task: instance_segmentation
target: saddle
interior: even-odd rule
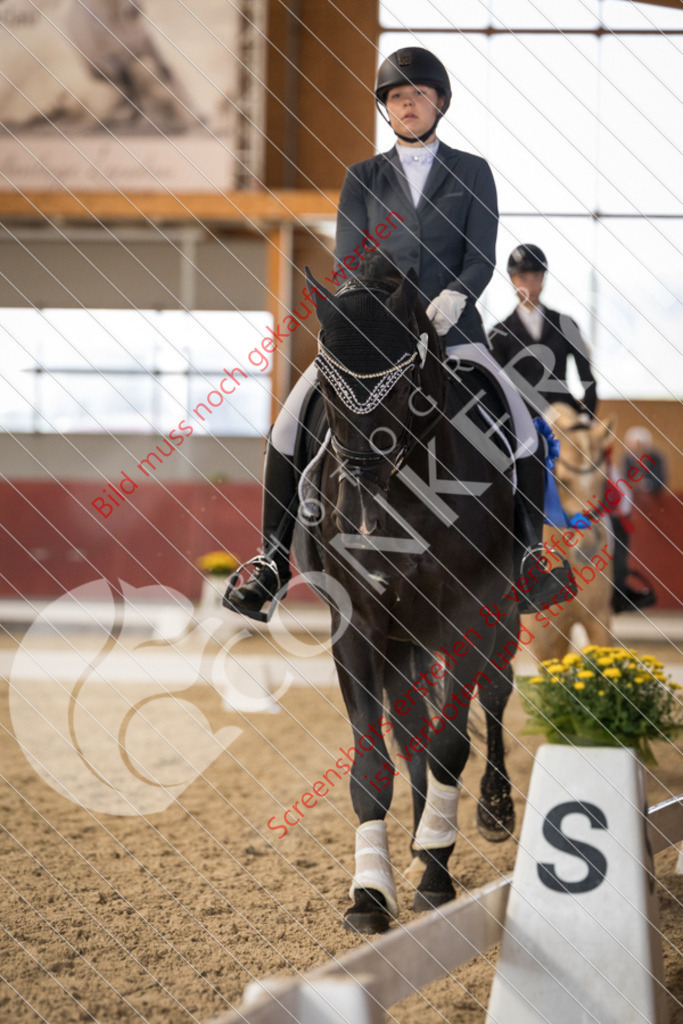
[[[446,359],[445,365],[453,380],[461,383],[472,397],[480,391],[484,392],[480,404],[493,421],[500,424],[492,434],[492,439],[507,449],[515,460],[536,452],[538,441],[537,431],[531,415],[518,390],[504,374],[489,350],[480,345],[466,344],[451,350]]]
[[[476,396],[477,400],[468,413],[466,417],[476,423],[481,431],[488,434],[491,441],[511,464],[511,482],[516,491],[517,479],[514,456],[518,446],[517,435],[513,423],[509,405],[496,377],[484,367],[458,358],[448,357],[445,362],[451,388],[457,393],[457,402],[460,407],[467,406]]]

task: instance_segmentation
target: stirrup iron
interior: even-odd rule
[[[222,600],[223,607],[243,616],[265,623],[269,622],[284,594],[282,593],[287,581],[283,584],[281,574],[275,560],[261,554],[241,564],[229,578],[227,588]],[[250,610],[232,605],[230,598],[236,588],[241,575],[250,566],[254,566],[255,569],[266,568],[273,572],[276,578],[276,587],[274,595],[270,598],[267,610],[263,611]],[[250,580],[245,583],[250,582],[254,574],[252,573]]]

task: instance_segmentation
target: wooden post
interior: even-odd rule
[[[274,332],[287,315],[291,314],[292,292],[293,231],[291,223],[280,223],[268,229],[268,245],[266,265],[266,299],[268,311],[272,314]],[[271,420],[275,420],[291,388],[291,342],[286,338],[282,344],[277,347],[273,354],[272,371],[272,391]]]

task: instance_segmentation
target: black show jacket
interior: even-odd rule
[[[349,167],[342,189],[338,210],[335,255],[340,264],[368,239],[365,230],[374,237],[376,226],[383,222],[391,225],[391,234],[380,242],[381,251],[405,274],[412,266],[416,271],[425,306],[445,288],[467,294],[467,304],[458,324],[445,339],[447,345],[473,341],[485,343],[485,335],[475,303],[492,277],[495,261],[495,247],[498,223],[497,194],[490,167],[484,159],[449,147],[440,142],[418,205],[414,205],[396,148]]]
[[[516,310],[491,330],[489,338],[494,356],[503,368],[516,357],[514,368],[516,372],[538,391],[548,404],[559,401],[567,402],[579,410],[586,409],[593,417],[597,402],[596,384],[592,371],[587,348],[577,324],[571,318],[541,306],[544,318],[543,329],[539,342],[535,342],[526,329]],[[533,349],[524,357],[519,355],[535,345],[544,346],[554,355],[554,364],[550,361],[552,368],[549,378],[552,387],[548,388],[541,386],[545,373],[544,366],[533,353]],[[573,357],[584,391],[583,402],[577,401],[570,392],[566,382],[568,357]],[[540,410],[531,408],[532,414],[537,415]]]

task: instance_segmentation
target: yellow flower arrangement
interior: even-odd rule
[[[203,555],[197,559],[196,564],[203,572],[214,575],[222,576],[226,576],[234,572],[238,567],[238,562],[231,554],[225,551],[214,551]]]
[[[664,673],[662,663],[650,655],[640,657],[636,651],[588,645],[580,654],[566,655],[561,664],[556,658],[542,662],[539,674],[531,678],[518,678],[517,682],[529,719],[526,732],[543,732],[550,742],[635,747],[646,762],[655,763],[650,743],[658,739],[673,739],[683,732],[683,705],[675,692],[682,689]]]

